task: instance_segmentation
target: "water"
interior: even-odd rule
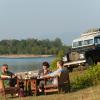
[[[53,61],[55,57],[49,57],[45,58],[44,56],[44,58],[40,57],[42,58],[38,57],[36,58],[0,58],[0,66],[2,66],[2,64],[8,64],[9,68],[10,71],[15,72],[19,72],[30,71],[39,69],[42,65],[42,62],[46,61],[50,63],[52,62],[50,61]]]

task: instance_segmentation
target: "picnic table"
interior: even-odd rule
[[[31,77],[32,78],[19,79],[18,79],[17,83],[19,87],[19,82],[22,81],[23,81],[24,85],[24,91],[26,96],[31,95],[32,95],[33,92],[35,96],[38,95],[39,95],[38,87],[38,83],[42,80],[43,80],[43,78]]]

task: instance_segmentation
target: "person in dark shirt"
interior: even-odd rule
[[[48,62],[43,62],[42,65],[42,69],[39,70],[38,75],[40,77],[44,76],[45,75],[50,73],[51,72],[49,68],[50,66]]]
[[[39,78],[43,77],[43,76],[48,74],[52,72],[51,71],[50,68],[49,70],[50,66],[48,62],[43,62],[42,64],[42,68],[43,69],[39,70],[38,75]],[[43,80],[38,83],[39,85],[39,92],[42,92],[44,89],[44,81]]]

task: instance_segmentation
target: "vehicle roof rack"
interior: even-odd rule
[[[92,35],[100,34],[100,28],[96,29],[91,29],[86,32],[82,34],[81,33],[81,37]]]

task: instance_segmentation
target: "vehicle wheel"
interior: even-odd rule
[[[95,61],[95,65],[97,65],[98,61]]]
[[[93,61],[92,57],[88,57],[86,63],[87,61],[86,65],[90,65],[88,66],[93,65],[94,65],[94,61]]]

